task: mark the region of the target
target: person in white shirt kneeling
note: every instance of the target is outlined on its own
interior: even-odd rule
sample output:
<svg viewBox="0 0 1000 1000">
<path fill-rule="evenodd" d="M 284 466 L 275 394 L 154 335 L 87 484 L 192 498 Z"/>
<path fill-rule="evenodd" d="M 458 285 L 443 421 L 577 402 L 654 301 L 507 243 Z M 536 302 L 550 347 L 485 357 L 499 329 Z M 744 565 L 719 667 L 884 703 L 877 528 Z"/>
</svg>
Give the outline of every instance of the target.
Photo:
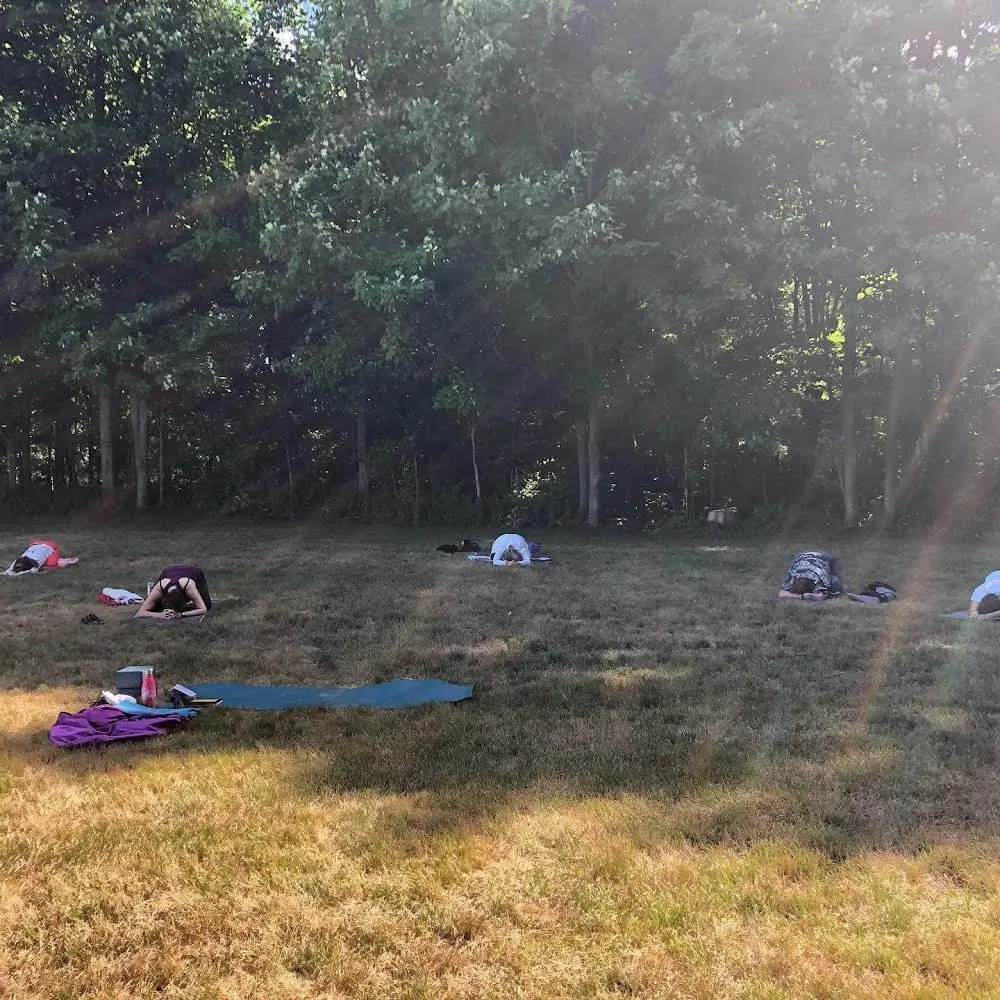
<svg viewBox="0 0 1000 1000">
<path fill-rule="evenodd" d="M 974 589 L 970 596 L 970 602 L 969 617 L 990 620 L 1000 620 L 1000 571 L 991 571 L 979 586 Z"/>
<path fill-rule="evenodd" d="M 494 541 L 491 550 L 491 562 L 497 566 L 511 566 L 522 565 L 526 566 L 531 564 L 531 555 L 529 543 L 519 534 L 508 533 L 500 536 Z"/>
</svg>

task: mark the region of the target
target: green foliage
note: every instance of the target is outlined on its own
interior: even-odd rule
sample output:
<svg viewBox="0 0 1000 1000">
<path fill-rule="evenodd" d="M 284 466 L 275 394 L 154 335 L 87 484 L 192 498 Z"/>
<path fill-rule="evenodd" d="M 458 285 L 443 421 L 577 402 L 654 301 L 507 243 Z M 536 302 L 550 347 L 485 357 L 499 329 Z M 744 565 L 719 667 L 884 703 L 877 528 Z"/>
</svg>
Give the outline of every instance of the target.
<svg viewBox="0 0 1000 1000">
<path fill-rule="evenodd" d="M 21 496 L 45 473 L 51 492 L 95 479 L 94 414 L 86 390 L 111 382 L 169 411 L 168 476 L 176 500 L 284 512 L 314 505 L 410 520 L 483 507 L 488 517 L 564 518 L 578 477 L 573 426 L 588 428 L 599 466 L 588 471 L 607 518 L 648 524 L 731 500 L 746 509 L 850 501 L 849 465 L 865 511 L 877 510 L 887 484 L 899 479 L 902 506 L 934 517 L 949 507 L 935 471 L 944 462 L 982 499 L 995 488 L 991 398 L 1000 380 L 1000 348 L 994 333 L 1000 272 L 1000 133 L 992 110 L 1000 77 L 1000 34 L 988 11 L 972 2 L 796 3 L 732 0 L 717 5 L 516 0 L 271 3 L 143 0 L 134 4 L 1 4 L 0 163 L 0 395 L 7 407 L 7 483 Z M 356 471 L 371 498 L 350 494 Z"/>
</svg>

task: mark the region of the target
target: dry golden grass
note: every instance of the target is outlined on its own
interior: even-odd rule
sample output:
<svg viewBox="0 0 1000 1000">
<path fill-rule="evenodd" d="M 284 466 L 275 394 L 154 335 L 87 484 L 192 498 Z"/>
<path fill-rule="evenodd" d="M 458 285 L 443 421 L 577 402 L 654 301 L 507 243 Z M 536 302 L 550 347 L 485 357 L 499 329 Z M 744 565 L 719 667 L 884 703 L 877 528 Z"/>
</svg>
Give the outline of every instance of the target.
<svg viewBox="0 0 1000 1000">
<path fill-rule="evenodd" d="M 816 539 L 662 541 L 546 536 L 558 563 L 528 571 L 496 570 L 432 551 L 450 535 L 298 526 L 99 527 L 70 524 L 56 534 L 84 563 L 48 577 L 0 581 L 0 699 L 6 724 L 0 738 L 0 996 L 16 998 L 142 998 L 315 1000 L 319 998 L 928 997 L 1000 995 L 1000 798 L 996 774 L 1000 704 L 1000 628 L 941 619 L 1000 558 L 1000 549 L 868 541 L 842 547 L 851 583 L 877 577 L 897 583 L 905 599 L 880 609 L 839 603 L 814 609 L 767 602 L 792 552 Z M 346 684 L 406 675 L 475 682 L 473 701 L 404 711 L 209 712 L 167 739 L 91 752 L 58 752 L 45 738 L 58 710 L 83 706 L 127 663 L 156 663 L 165 682 L 221 679 Z M 206 566 L 214 594 L 236 597 L 194 630 L 130 630 L 92 600 L 104 584 L 140 589 L 162 562 L 189 559 Z M 7 530 L 0 545 L 11 557 L 29 534 Z M 91 609 L 107 620 L 103 627 L 78 624 Z"/>
</svg>

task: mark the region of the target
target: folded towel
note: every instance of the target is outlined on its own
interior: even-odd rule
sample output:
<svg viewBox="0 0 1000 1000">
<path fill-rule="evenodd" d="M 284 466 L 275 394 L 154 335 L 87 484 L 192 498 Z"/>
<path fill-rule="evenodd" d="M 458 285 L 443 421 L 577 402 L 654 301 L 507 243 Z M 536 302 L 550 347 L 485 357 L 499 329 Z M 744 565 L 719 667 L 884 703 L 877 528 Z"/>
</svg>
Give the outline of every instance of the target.
<svg viewBox="0 0 1000 1000">
<path fill-rule="evenodd" d="M 172 716 L 179 715 L 185 718 L 192 718 L 198 715 L 198 710 L 194 708 L 180 707 L 158 708 L 139 703 L 134 697 L 107 691 L 103 691 L 101 700 L 129 716 Z"/>
<path fill-rule="evenodd" d="M 125 589 L 104 587 L 100 596 L 96 599 L 101 603 L 116 606 L 136 604 L 141 604 L 143 600 L 141 596 Z"/>
</svg>

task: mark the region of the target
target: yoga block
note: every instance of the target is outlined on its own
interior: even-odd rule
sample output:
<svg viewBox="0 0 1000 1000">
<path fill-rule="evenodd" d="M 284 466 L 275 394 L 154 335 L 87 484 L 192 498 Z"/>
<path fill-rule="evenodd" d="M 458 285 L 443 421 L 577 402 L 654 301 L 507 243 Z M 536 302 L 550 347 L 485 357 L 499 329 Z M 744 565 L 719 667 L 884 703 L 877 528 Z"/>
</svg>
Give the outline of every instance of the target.
<svg viewBox="0 0 1000 1000">
<path fill-rule="evenodd" d="M 138 701 L 140 699 L 143 673 L 144 669 L 152 669 L 140 666 L 127 666 L 117 671 L 115 675 L 116 693 L 133 696 Z"/>
</svg>

